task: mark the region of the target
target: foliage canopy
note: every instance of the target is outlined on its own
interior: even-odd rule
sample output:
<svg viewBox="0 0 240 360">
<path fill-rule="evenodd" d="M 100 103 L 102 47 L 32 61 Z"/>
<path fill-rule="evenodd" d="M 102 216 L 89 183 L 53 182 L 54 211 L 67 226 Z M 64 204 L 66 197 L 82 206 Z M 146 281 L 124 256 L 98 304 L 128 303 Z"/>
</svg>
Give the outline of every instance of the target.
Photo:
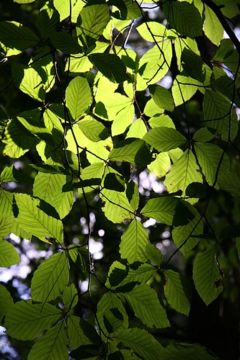
<svg viewBox="0 0 240 360">
<path fill-rule="evenodd" d="M 240 2 L 235 0 L 138 1 L 134 0 L 14 0 L 1 3 L 0 40 L 1 67 L 0 92 L 1 161 L 0 182 L 0 267 L 11 267 L 27 256 L 26 238 L 38 255 L 28 260 L 29 274 L 21 283 L 27 287 L 25 298 L 14 285 L 14 280 L 0 284 L 0 324 L 5 327 L 12 346 L 22 359 L 35 360 L 95 359 L 194 360 L 211 360 L 223 355 L 221 348 L 189 334 L 194 316 L 194 306 L 236 309 L 239 300 L 240 202 L 239 125 L 237 113 L 240 103 L 240 46 L 233 29 L 237 26 Z M 103 249 L 98 258 L 91 248 L 91 243 Z"/>
</svg>

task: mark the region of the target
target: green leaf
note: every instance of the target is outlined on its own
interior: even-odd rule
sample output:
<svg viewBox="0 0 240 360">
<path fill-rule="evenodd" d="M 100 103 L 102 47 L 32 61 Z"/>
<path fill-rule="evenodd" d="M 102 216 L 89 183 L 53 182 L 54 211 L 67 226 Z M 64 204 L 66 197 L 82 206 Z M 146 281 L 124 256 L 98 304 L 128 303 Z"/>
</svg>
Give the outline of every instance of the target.
<svg viewBox="0 0 240 360">
<path fill-rule="evenodd" d="M 34 273 L 31 284 L 32 296 L 33 300 L 38 301 L 47 302 L 56 299 L 63 291 L 68 283 L 69 279 L 69 267 L 68 260 L 64 252 L 56 253 L 46 260 L 42 262 L 38 269 Z"/>
<path fill-rule="evenodd" d="M 219 166 L 221 163 L 224 150 L 221 149 L 221 148 L 214 144 L 204 143 L 195 143 L 194 147 L 196 154 L 197 160 L 208 183 L 211 187 L 213 184 L 217 185 Z"/>
<path fill-rule="evenodd" d="M 87 56 L 83 56 L 82 54 L 78 54 L 80 55 L 75 57 L 70 57 L 69 62 L 66 63 L 65 71 L 69 71 L 71 73 L 75 74 L 84 73 L 88 71 L 92 68 L 92 65 Z M 62 1 L 60 0 L 61 2 L 62 4 Z"/>
<path fill-rule="evenodd" d="M 123 0 L 123 3 L 126 7 L 127 12 L 126 17 L 126 19 L 132 19 L 130 20 L 136 19 L 140 17 L 141 17 L 141 10 L 139 8 L 138 4 L 135 3 L 130 0 Z M 122 6 L 121 10 L 123 8 L 123 4 Z"/>
<path fill-rule="evenodd" d="M 96 98 L 97 103 L 95 109 L 95 113 L 102 118 L 113 122 L 111 129 L 112 136 L 115 136 L 124 133 L 128 126 L 131 125 L 134 119 L 135 112 L 133 103 L 132 98 L 113 91 L 116 89 L 117 85 L 111 82 L 106 78 L 101 75 L 98 81 L 96 89 L 97 93 Z"/>
<path fill-rule="evenodd" d="M 214 246 L 210 246 L 202 252 L 198 252 L 194 260 L 193 267 L 193 278 L 196 289 L 202 299 L 207 306 L 216 299 L 223 290 L 222 284 L 222 280 L 216 258 L 216 255 Z"/>
<path fill-rule="evenodd" d="M 36 176 L 34 182 L 33 191 L 33 195 L 43 200 L 44 200 L 55 208 L 61 218 L 67 216 L 71 209 L 74 200 L 72 191 L 63 191 L 63 186 L 67 183 L 67 178 L 65 175 L 59 174 L 43 173 L 39 172 Z"/>
<path fill-rule="evenodd" d="M 177 75 L 177 76 L 173 83 L 172 89 L 172 93 L 175 105 L 176 106 L 183 105 L 181 104 L 185 103 L 192 98 L 197 91 L 199 86 L 199 85 L 203 85 L 200 82 L 190 77 L 188 77 L 181 75 Z"/>
<path fill-rule="evenodd" d="M 178 199 L 173 197 L 167 196 L 159 196 L 161 197 L 149 199 L 141 211 L 141 214 L 147 217 L 156 219 L 162 223 L 169 225 L 172 225 L 174 213 L 175 213 L 175 209 L 179 201 Z"/>
<path fill-rule="evenodd" d="M 125 183 L 122 177 L 121 177 L 117 174 L 109 172 L 105 177 L 104 182 L 104 188 L 117 191 L 125 191 Z"/>
<path fill-rule="evenodd" d="M 128 317 L 125 309 L 121 301 L 117 295 L 111 292 L 108 292 L 103 295 L 98 303 L 97 308 L 97 313 L 98 325 L 104 334 L 114 332 L 120 327 L 128 328 Z"/>
<path fill-rule="evenodd" d="M 39 201 L 26 194 L 16 194 L 15 197 L 19 213 L 16 220 L 18 225 L 21 227 L 23 227 L 26 232 L 37 237 L 43 241 L 47 241 L 46 238 L 52 238 L 57 240 L 60 244 L 63 240 L 63 227 L 62 222 L 50 216 L 45 213 L 38 207 Z"/>
<path fill-rule="evenodd" d="M 20 49 L 18 50 L 23 50 L 34 47 L 39 41 L 39 38 L 28 28 L 17 22 L 11 21 L 3 21 L 1 22 L 0 23 L 0 42 L 2 42 L 6 47 Z"/>
<path fill-rule="evenodd" d="M 226 153 L 224 153 L 223 159 L 220 165 L 219 164 L 218 183 L 219 187 L 224 190 L 229 192 L 232 196 L 240 196 L 240 189 L 238 185 L 240 180 L 238 162 L 236 163 L 232 161 Z"/>
<path fill-rule="evenodd" d="M 148 243 L 148 239 L 147 230 L 145 230 L 143 226 L 139 221 L 135 220 L 133 220 L 130 224 L 127 229 L 124 233 L 121 238 L 120 249 L 120 253 L 122 258 L 127 260 L 130 264 L 136 261 L 144 261 L 146 260 L 146 256 L 145 249 Z"/>
<path fill-rule="evenodd" d="M 114 161 L 124 161 L 139 165 L 143 167 L 146 164 L 150 162 L 151 156 L 150 158 L 150 153 L 144 141 L 140 139 L 128 139 L 126 140 L 118 143 L 116 147 L 110 152 L 109 156 L 109 160 Z"/>
<path fill-rule="evenodd" d="M 145 110 L 143 111 L 147 114 L 145 115 L 153 116 L 149 121 L 151 128 L 162 127 L 166 127 L 175 129 L 175 125 L 173 121 L 168 115 L 162 114 L 158 115 L 155 111 L 153 115 L 151 115 L 146 113 Z M 147 102 L 149 103 L 151 100 Z"/>
<path fill-rule="evenodd" d="M 81 326 L 80 318 L 76 316 L 72 315 L 69 315 L 67 319 L 67 329 L 66 329 L 69 341 L 69 345 L 72 350 L 73 350 L 83 345 L 91 344 L 92 342 L 84 333 L 84 332 Z"/>
<path fill-rule="evenodd" d="M 202 127 L 204 128 L 201 128 L 195 132 L 193 136 L 193 140 L 199 142 L 207 142 L 212 140 L 214 136 L 206 127 Z"/>
<path fill-rule="evenodd" d="M 205 17 L 203 25 L 203 29 L 205 34 L 209 39 L 212 43 L 218 46 L 220 45 L 220 41 L 222 40 L 224 31 L 223 27 L 215 13 L 206 4 L 205 6 L 204 15 Z"/>
<path fill-rule="evenodd" d="M 5 240 L 0 240 L 0 267 L 9 267 L 18 263 L 19 263 L 20 259 L 20 257 L 17 251 L 13 245 Z"/>
<path fill-rule="evenodd" d="M 151 87 L 150 85 L 150 92 L 153 99 L 156 105 L 160 107 L 158 108 L 164 109 L 168 111 L 173 111 L 174 109 L 174 103 L 172 95 L 170 91 L 161 86 L 152 85 Z"/>
<path fill-rule="evenodd" d="M 223 39 L 220 44 L 220 46 L 217 51 L 213 59 L 215 61 L 219 62 L 223 62 L 225 66 L 227 66 L 233 73 L 237 72 L 238 66 L 238 54 L 235 48 L 235 47 L 230 39 Z"/>
<path fill-rule="evenodd" d="M 13 194 L 10 193 L 0 188 L 0 237 L 4 238 L 5 237 L 10 233 L 11 233 L 14 227 L 14 223 L 15 219 L 14 219 L 12 207 L 13 199 Z"/>
<path fill-rule="evenodd" d="M 116 116 L 113 120 L 111 132 L 112 132 L 112 136 L 115 136 L 124 133 L 128 126 L 132 124 L 134 117 L 135 110 L 132 102 L 130 98 L 129 101 L 126 107 L 122 108 L 116 115 Z"/>
<path fill-rule="evenodd" d="M 139 204 L 139 190 L 137 184 L 133 181 L 129 181 L 127 184 L 126 194 L 130 204 L 132 207 L 135 212 L 138 208 Z"/>
<path fill-rule="evenodd" d="M 172 270 L 168 270 L 164 272 L 166 280 L 166 283 L 164 289 L 164 293 L 168 302 L 172 308 L 181 313 L 182 313 L 187 316 L 189 314 L 190 308 L 190 304 L 189 300 L 186 295 L 183 283 L 181 274 Z"/>
<path fill-rule="evenodd" d="M 137 268 L 135 263 L 127 267 L 118 261 L 114 261 L 109 269 L 108 278 L 106 282 L 106 286 L 113 289 L 118 289 L 130 283 L 139 283 L 143 284 L 147 283 L 149 279 L 151 279 L 154 274 L 156 270 L 151 264 L 145 263 L 138 263 Z M 149 243 L 146 245 L 147 255 L 149 255 L 148 249 Z M 158 259 L 159 261 L 159 256 Z"/>
<path fill-rule="evenodd" d="M 142 119 L 138 119 L 134 121 L 130 127 L 126 136 L 126 140 L 128 138 L 143 138 L 143 137 L 147 132 L 146 125 L 145 125 L 143 120 Z"/>
<path fill-rule="evenodd" d="M 150 333 L 143 329 L 135 328 L 128 329 L 122 329 L 117 332 L 116 336 L 117 340 L 121 341 L 126 347 L 131 349 L 143 359 L 148 360 L 159 359 L 164 348 L 161 345 Z"/>
<path fill-rule="evenodd" d="M 105 4 L 99 4 L 95 5 L 86 6 L 81 10 L 80 15 L 81 21 L 80 25 L 77 29 L 77 33 L 80 37 L 84 44 L 87 43 L 88 38 L 96 39 L 101 35 L 109 20 L 109 10 L 107 5 Z"/>
<path fill-rule="evenodd" d="M 137 78 L 137 83 L 136 90 L 141 91 L 146 89 L 149 84 L 154 84 L 162 79 L 168 72 L 172 57 L 172 46 L 170 40 L 166 40 L 161 43 L 161 47 L 155 45 L 149 50 L 144 53 L 139 62 L 139 68 Z"/>
<path fill-rule="evenodd" d="M 148 167 L 149 171 L 153 173 L 160 178 L 164 177 L 169 170 L 170 170 L 171 164 L 170 158 L 168 152 L 163 152 L 159 154 L 158 153 L 154 161 L 149 164 Z"/>
<path fill-rule="evenodd" d="M 7 291 L 6 287 L 0 284 L 0 324 L 2 324 L 2 321 L 4 317 L 14 304 L 13 301 L 12 297 L 8 290 Z"/>
<path fill-rule="evenodd" d="M 134 312 L 136 317 L 140 319 L 146 326 L 151 327 L 162 328 L 170 326 L 166 313 L 164 309 L 160 303 L 156 293 L 153 289 L 146 285 L 141 285 L 134 288 L 131 292 L 124 294 L 124 296 L 127 300 L 132 308 Z"/>
<path fill-rule="evenodd" d="M 8 156 L 12 158 L 19 158 L 31 149 L 35 147 L 37 143 L 37 139 L 16 120 L 14 119 L 9 122 L 7 127 L 5 130 L 5 136 L 3 140 L 3 142 L 5 145 L 3 150 L 3 154 Z"/>
<path fill-rule="evenodd" d="M 195 209 L 195 208 L 191 207 L 189 210 L 191 211 L 194 216 L 194 218 L 185 225 L 176 226 L 172 231 L 172 235 L 174 242 L 175 243 L 177 247 L 183 254 L 184 255 L 189 255 L 189 253 L 198 243 L 202 236 L 203 232 L 203 225 L 201 217 Z"/>
<path fill-rule="evenodd" d="M 44 330 L 48 329 L 60 319 L 61 315 L 61 311 L 54 306 L 49 304 L 33 304 L 29 302 L 24 301 L 20 301 L 15 303 L 7 314 L 6 321 L 6 326 L 8 330 L 8 334 L 13 337 L 20 340 L 32 340 L 37 338 L 43 334 Z"/>
<path fill-rule="evenodd" d="M 199 82 L 203 82 L 206 77 L 206 68 L 202 66 L 204 64 L 202 59 L 201 56 L 192 51 L 185 47 L 181 53 L 181 65 L 186 75 L 188 75 L 192 78 L 201 81 Z"/>
<path fill-rule="evenodd" d="M 170 171 L 167 175 L 164 183 L 166 187 L 169 192 L 176 192 L 181 190 L 184 195 L 186 189 L 188 185 L 194 182 L 202 182 L 202 178 L 199 167 L 191 150 L 187 149 L 183 154 L 173 165 Z"/>
<path fill-rule="evenodd" d="M 34 134 L 50 134 L 51 132 L 45 125 L 40 112 L 38 108 L 36 112 L 36 110 L 31 111 L 27 111 L 20 114 L 22 116 L 18 116 L 17 119 L 28 131 Z"/>
<path fill-rule="evenodd" d="M 237 136 L 238 126 L 236 112 L 229 100 L 225 96 L 220 93 L 216 91 L 211 90 L 207 90 L 204 97 L 203 107 L 204 117 L 204 125 L 212 128 L 216 129 L 221 136 L 223 140 L 228 141 L 232 140 Z"/>
<path fill-rule="evenodd" d="M 173 343 L 165 347 L 163 352 L 161 355 L 161 360 L 213 360 L 217 360 L 216 356 L 209 354 L 209 352 L 203 347 L 199 345 L 195 344 L 181 343 L 182 344 L 177 343 Z"/>
<path fill-rule="evenodd" d="M 202 21 L 200 13 L 194 5 L 184 1 L 171 2 L 164 3 L 163 9 L 168 21 L 180 34 L 194 38 L 202 35 Z"/>
<path fill-rule="evenodd" d="M 82 1 L 77 1 L 73 2 L 71 1 L 53 0 L 53 3 L 55 8 L 58 12 L 60 17 L 60 22 L 65 19 L 71 15 L 71 22 L 75 23 L 77 20 L 79 13 L 82 9 L 84 5 L 84 2 Z"/>
<path fill-rule="evenodd" d="M 34 344 L 28 356 L 28 360 L 54 360 L 58 359 L 59 360 L 68 360 L 69 358 L 67 350 L 67 337 L 64 326 L 64 322 L 60 322 L 50 330 Z"/>
<path fill-rule="evenodd" d="M 76 305 L 78 301 L 78 295 L 76 287 L 72 284 L 71 285 L 65 288 L 64 290 L 63 297 L 63 301 L 65 308 L 70 309 L 74 308 Z"/>
<path fill-rule="evenodd" d="M 100 122 L 89 116 L 87 116 L 79 122 L 79 126 L 81 130 L 84 134 L 87 137 L 92 141 L 97 142 L 106 139 L 109 135 L 108 129 Z"/>
<path fill-rule="evenodd" d="M 45 97 L 45 93 L 43 89 L 43 81 L 41 77 L 37 71 L 33 68 L 26 68 L 24 69 L 23 70 L 23 74 L 21 82 L 19 86 L 20 90 L 34 99 L 39 101 L 41 102 L 43 101 Z"/>
<path fill-rule="evenodd" d="M 86 78 L 81 77 L 77 76 L 70 82 L 66 90 L 66 105 L 70 111 L 71 115 L 74 120 L 78 120 L 81 115 L 85 112 L 86 112 L 90 105 L 91 105 L 92 99 L 91 91 L 88 82 Z"/>
<path fill-rule="evenodd" d="M 0 175 L 0 183 L 2 184 L 8 182 L 12 182 L 16 180 L 14 177 L 13 172 L 13 166 L 5 166 Z"/>
<path fill-rule="evenodd" d="M 89 54 L 89 59 L 97 69 L 98 70 L 105 76 L 110 80 L 113 82 L 120 83 L 126 80 L 127 79 L 126 68 L 125 64 L 124 64 L 118 56 L 114 54 L 99 53 L 95 53 L 90 55 Z"/>
<path fill-rule="evenodd" d="M 151 129 L 144 137 L 144 139 L 147 143 L 155 148 L 159 151 L 168 151 L 172 149 L 176 148 L 182 145 L 186 142 L 186 138 L 180 133 L 176 130 L 172 128 L 166 127 L 158 127 Z"/>
<path fill-rule="evenodd" d="M 168 32 L 167 27 L 162 24 L 158 22 L 154 21 L 149 21 L 143 23 L 137 27 L 137 30 L 141 37 L 145 40 L 151 42 L 155 42 L 155 38 L 163 38 L 167 36 Z"/>
<path fill-rule="evenodd" d="M 146 247 L 145 249 L 146 253 L 146 255 L 148 259 L 154 265 L 160 266 L 163 260 L 163 256 L 160 250 L 154 245 L 149 243 Z"/>
<path fill-rule="evenodd" d="M 54 48 L 59 50 L 64 54 L 76 54 L 80 53 L 82 49 L 79 44 L 76 38 L 72 36 L 69 32 L 65 31 L 56 31 L 54 30 L 49 34 L 51 42 Z"/>
<path fill-rule="evenodd" d="M 100 160 L 104 160 L 108 159 L 109 153 L 109 147 L 111 150 L 112 143 L 110 138 L 100 141 L 96 142 L 92 141 L 87 137 L 83 133 L 78 125 L 79 124 L 74 124 L 71 129 L 69 129 L 66 136 L 66 140 L 68 144 L 67 150 L 72 152 L 77 155 L 81 152 L 84 151 L 90 164 L 95 163 L 99 163 Z"/>
<path fill-rule="evenodd" d="M 120 223 L 127 219 L 133 219 L 134 217 L 134 210 L 132 206 L 131 206 L 127 197 L 125 193 L 106 189 L 105 189 L 101 191 L 101 197 L 103 202 L 105 203 L 102 209 L 102 210 L 107 218 L 114 223 Z"/>
</svg>

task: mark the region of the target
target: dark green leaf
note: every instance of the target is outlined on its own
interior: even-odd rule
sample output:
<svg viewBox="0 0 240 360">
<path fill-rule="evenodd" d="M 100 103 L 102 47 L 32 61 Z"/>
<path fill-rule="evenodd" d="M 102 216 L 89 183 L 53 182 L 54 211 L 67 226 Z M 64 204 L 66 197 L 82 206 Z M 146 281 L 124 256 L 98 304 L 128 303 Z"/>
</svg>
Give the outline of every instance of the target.
<svg viewBox="0 0 240 360">
<path fill-rule="evenodd" d="M 126 68 L 124 64 L 118 56 L 114 54 L 99 53 L 95 53 L 90 55 L 89 54 L 89 59 L 97 69 L 98 70 L 105 76 L 110 80 L 113 82 L 121 83 L 127 79 Z"/>
<path fill-rule="evenodd" d="M 28 28 L 19 23 L 15 22 L 7 21 L 3 21 L 1 22 L 0 23 L 0 41 L 6 46 L 11 48 L 15 48 L 21 50 L 25 50 L 34 46 L 39 42 L 39 38 Z"/>
<path fill-rule="evenodd" d="M 170 24 L 181 34 L 186 36 L 193 37 L 201 36 L 202 32 L 202 21 L 201 16 L 198 10 L 194 5 L 184 1 L 183 2 L 175 1 L 171 1 L 164 4 L 164 12 Z"/>
</svg>

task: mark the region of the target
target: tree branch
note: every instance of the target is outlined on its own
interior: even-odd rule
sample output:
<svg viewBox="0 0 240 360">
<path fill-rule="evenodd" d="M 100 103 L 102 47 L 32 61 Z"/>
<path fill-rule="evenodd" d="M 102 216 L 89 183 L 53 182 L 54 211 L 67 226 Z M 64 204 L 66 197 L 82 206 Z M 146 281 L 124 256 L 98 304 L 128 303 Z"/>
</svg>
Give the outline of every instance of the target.
<svg viewBox="0 0 240 360">
<path fill-rule="evenodd" d="M 218 6 L 211 0 L 202 0 L 202 2 L 208 6 L 215 14 L 221 23 L 224 29 L 235 46 L 239 55 L 240 55 L 240 43 L 234 32 L 228 23 L 226 19 L 222 13 L 219 6 Z"/>
</svg>

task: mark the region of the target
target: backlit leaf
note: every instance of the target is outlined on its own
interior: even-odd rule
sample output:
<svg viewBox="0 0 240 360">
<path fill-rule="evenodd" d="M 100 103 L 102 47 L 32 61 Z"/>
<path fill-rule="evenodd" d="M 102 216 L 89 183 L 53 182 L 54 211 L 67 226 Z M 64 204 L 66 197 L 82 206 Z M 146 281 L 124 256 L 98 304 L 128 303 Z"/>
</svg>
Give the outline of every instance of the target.
<svg viewBox="0 0 240 360">
<path fill-rule="evenodd" d="M 71 114 L 73 119 L 76 120 L 87 110 L 90 105 L 92 101 L 92 97 L 90 88 L 87 79 L 82 77 L 75 77 L 69 84 L 66 90 L 66 104 Z"/>
<path fill-rule="evenodd" d="M 172 149 L 176 148 L 182 145 L 186 142 L 186 138 L 180 133 L 176 130 L 168 127 L 157 127 L 153 129 L 152 129 L 144 136 L 144 140 L 159 151 L 168 151 Z"/>
<path fill-rule="evenodd" d="M 215 44 L 215 45 L 219 45 L 223 37 L 223 34 L 224 30 L 219 20 L 213 11 L 206 4 L 204 13 L 205 19 L 203 24 L 203 28 L 204 32 L 211 42 Z M 213 30 L 214 27 L 214 32 Z"/>
<path fill-rule="evenodd" d="M 145 248 L 148 243 L 148 239 L 147 230 L 145 230 L 143 226 L 139 221 L 135 220 L 133 220 L 127 229 L 121 237 L 120 250 L 121 257 L 127 259 L 129 263 L 132 263 L 136 261 L 143 261 L 146 259 Z"/>
</svg>

